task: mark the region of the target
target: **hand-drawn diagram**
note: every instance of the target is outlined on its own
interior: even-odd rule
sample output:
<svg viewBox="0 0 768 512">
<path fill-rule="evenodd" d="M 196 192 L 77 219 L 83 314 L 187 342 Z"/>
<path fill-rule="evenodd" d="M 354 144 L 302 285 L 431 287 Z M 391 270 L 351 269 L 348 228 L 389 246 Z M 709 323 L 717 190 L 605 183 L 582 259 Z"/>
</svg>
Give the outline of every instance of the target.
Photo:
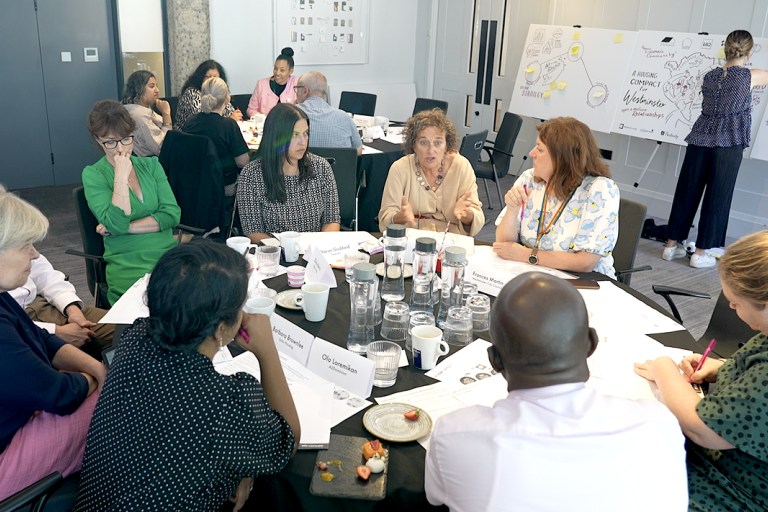
<svg viewBox="0 0 768 512">
<path fill-rule="evenodd" d="M 676 108 L 667 115 L 665 121 L 671 127 L 677 127 L 681 123 L 691 128 L 701 110 L 702 95 L 701 90 L 704 75 L 717 65 L 717 60 L 697 52 L 684 57 L 679 61 L 669 61 L 665 63 L 664 67 L 670 74 L 669 78 L 663 83 L 662 88 L 664 95 Z"/>
</svg>

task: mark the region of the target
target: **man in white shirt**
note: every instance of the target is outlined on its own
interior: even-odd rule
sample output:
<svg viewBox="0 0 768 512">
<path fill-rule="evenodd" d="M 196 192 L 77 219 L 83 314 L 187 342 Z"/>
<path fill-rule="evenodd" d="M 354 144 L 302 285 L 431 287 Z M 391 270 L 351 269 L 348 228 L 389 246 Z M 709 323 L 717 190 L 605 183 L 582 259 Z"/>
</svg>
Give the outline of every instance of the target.
<svg viewBox="0 0 768 512">
<path fill-rule="evenodd" d="M 362 154 L 362 142 L 356 126 L 350 116 L 345 112 L 331 106 L 327 102 L 327 81 L 325 76 L 318 72 L 311 71 L 301 75 L 295 87 L 298 107 L 305 111 L 309 119 L 310 133 L 309 145 L 316 147 L 349 147 L 356 148 L 358 156 Z"/>
<path fill-rule="evenodd" d="M 564 280 L 542 273 L 528 272 L 512 280 L 501 291 L 493 307 L 491 326 L 492 345 L 488 351 L 492 367 L 507 379 L 509 395 L 491 407 L 473 406 L 445 415 L 436 422 L 426 459 L 425 486 L 428 501 L 435 505 L 445 504 L 453 511 L 567 511 L 572 512 L 687 511 L 688 503 L 684 440 L 678 422 L 665 406 L 653 400 L 631 400 L 603 395 L 583 384 L 590 378 L 586 359 L 598 346 L 597 333 L 589 327 L 586 307 L 578 291 Z"/>
<path fill-rule="evenodd" d="M 38 259 L 32 260 L 31 271 L 25 284 L 9 293 L 26 312 L 36 324 L 75 346 L 82 348 L 91 340 L 98 341 L 98 346 L 94 345 L 87 351 L 96 355 L 100 347 L 110 345 L 115 327 L 114 324 L 98 324 L 99 320 L 106 314 L 105 310 L 84 305 L 83 301 L 77 296 L 74 286 L 66 280 L 64 274 L 54 269 L 48 260 L 41 253 Z"/>
</svg>

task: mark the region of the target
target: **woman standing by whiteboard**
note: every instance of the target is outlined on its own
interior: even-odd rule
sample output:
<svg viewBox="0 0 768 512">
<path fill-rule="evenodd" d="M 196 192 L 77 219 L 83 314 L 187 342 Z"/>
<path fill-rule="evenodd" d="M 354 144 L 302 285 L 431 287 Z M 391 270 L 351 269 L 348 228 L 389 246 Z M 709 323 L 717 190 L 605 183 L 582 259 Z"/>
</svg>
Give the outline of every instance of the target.
<svg viewBox="0 0 768 512">
<path fill-rule="evenodd" d="M 695 268 L 713 267 L 716 263 L 715 258 L 705 252 L 708 248 L 724 246 L 730 206 L 744 148 L 749 147 L 751 132 L 751 88 L 758 85 L 768 85 L 768 71 L 744 68 L 751 53 L 754 42 L 750 32 L 736 29 L 727 36 L 724 46 L 726 65 L 710 70 L 704 77 L 702 87 L 702 111 L 686 140 L 688 145 L 675 193 L 667 231 L 668 243 L 662 254 L 664 261 L 685 256 L 685 249 L 678 242 L 687 238 L 703 194 L 703 200 L 695 251 L 689 265 Z"/>
</svg>

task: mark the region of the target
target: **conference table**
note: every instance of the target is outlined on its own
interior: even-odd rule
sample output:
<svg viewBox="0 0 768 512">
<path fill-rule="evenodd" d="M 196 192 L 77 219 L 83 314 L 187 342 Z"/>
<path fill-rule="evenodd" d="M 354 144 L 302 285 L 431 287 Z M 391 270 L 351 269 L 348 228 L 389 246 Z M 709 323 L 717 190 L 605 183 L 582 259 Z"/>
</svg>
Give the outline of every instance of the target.
<svg viewBox="0 0 768 512">
<path fill-rule="evenodd" d="M 321 497 L 310 494 L 310 485 L 318 452 L 314 450 L 300 450 L 279 474 L 261 478 L 256 487 L 262 491 L 279 495 L 287 510 L 294 510 L 300 505 L 304 511 L 400 511 L 447 510 L 447 507 L 432 507 L 427 501 L 423 487 L 426 451 L 416 441 L 407 443 L 389 443 L 389 463 L 386 496 L 382 501 L 371 501 Z M 338 286 L 330 291 L 327 315 L 323 322 L 315 323 L 306 321 L 302 312 L 277 307 L 275 312 L 310 333 L 345 348 L 350 316 L 349 289 L 343 270 L 333 270 Z M 399 369 L 395 386 L 383 389 L 374 387 L 370 400 L 398 392 L 436 383 L 435 379 L 425 376 L 423 372 L 410 365 Z M 688 331 L 684 330 L 650 336 L 665 345 L 698 352 L 702 352 Z M 366 408 L 332 428 L 331 434 L 373 438 L 363 427 L 362 418 Z M 264 281 L 267 286 L 279 291 L 289 289 L 286 274 Z M 618 283 L 621 288 L 655 309 L 669 316 L 667 312 L 653 301 L 628 287 Z M 577 274 L 584 278 L 598 280 L 610 280 L 606 276 L 596 273 Z M 475 338 L 490 340 L 488 331 L 475 334 Z M 383 256 L 378 254 L 371 257 L 372 264 L 383 260 Z M 406 301 L 410 294 L 410 279 L 406 279 Z M 450 356 L 462 347 L 450 346 Z M 379 336 L 380 324 L 376 329 L 376 339 L 384 339 Z M 299 264 L 305 264 L 300 258 Z"/>
</svg>

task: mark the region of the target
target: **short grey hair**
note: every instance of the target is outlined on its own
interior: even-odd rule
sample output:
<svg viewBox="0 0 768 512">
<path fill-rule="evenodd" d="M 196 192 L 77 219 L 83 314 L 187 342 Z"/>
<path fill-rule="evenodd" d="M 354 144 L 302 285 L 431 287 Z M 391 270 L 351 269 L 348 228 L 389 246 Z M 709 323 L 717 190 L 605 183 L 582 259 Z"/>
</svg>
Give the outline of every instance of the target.
<svg viewBox="0 0 768 512">
<path fill-rule="evenodd" d="M 222 79 L 218 77 L 213 77 L 204 81 L 201 88 L 201 108 L 202 112 L 207 113 L 219 108 L 225 103 L 229 94 L 228 88 L 226 82 Z"/>
<path fill-rule="evenodd" d="M 28 243 L 36 243 L 45 238 L 49 227 L 49 222 L 39 209 L 27 201 L 8 191 L 4 186 L 0 183 L 0 252 L 15 247 Z"/>
<path fill-rule="evenodd" d="M 327 96 L 328 83 L 326 77 L 321 73 L 314 71 L 310 71 L 301 75 L 298 82 L 301 86 L 307 87 L 309 94 L 317 94 L 319 93 Z"/>
</svg>

